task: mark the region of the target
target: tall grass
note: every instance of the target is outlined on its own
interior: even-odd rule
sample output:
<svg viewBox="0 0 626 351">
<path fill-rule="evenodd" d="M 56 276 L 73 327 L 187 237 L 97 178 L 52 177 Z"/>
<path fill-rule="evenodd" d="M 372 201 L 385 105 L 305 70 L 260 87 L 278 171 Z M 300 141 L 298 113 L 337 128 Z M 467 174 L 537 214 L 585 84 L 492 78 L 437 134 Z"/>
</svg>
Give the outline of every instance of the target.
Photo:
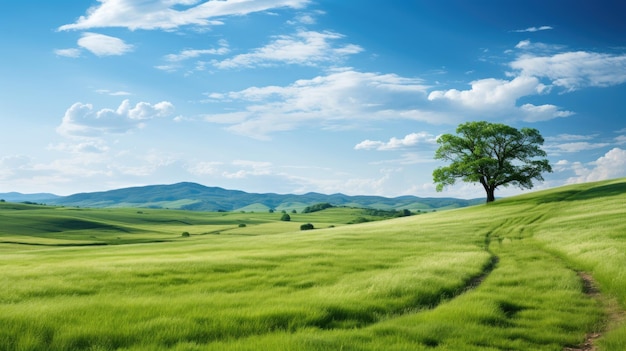
<svg viewBox="0 0 626 351">
<path fill-rule="evenodd" d="M 29 215 L 21 210 L 0 210 L 0 217 L 25 231 L 21 235 L 0 229 L 0 239 L 17 242 L 31 241 L 50 246 L 0 244 L 0 350 L 443 350 L 562 350 L 582 343 L 587 333 L 605 331 L 608 312 L 603 303 L 585 294 L 577 270 L 591 271 L 608 300 L 615 298 L 614 313 L 626 304 L 625 249 L 625 180 L 543 191 L 476 207 L 358 225 L 346 225 L 356 213 L 341 209 L 311 217 L 302 214 L 292 215 L 292 223 L 279 221 L 280 214 L 206 214 L 175 211 L 97 210 L 35 209 L 30 213 L 49 218 L 56 216 L 124 228 L 128 245 L 53 247 L 61 240 L 115 242 L 99 229 L 75 229 L 54 233 L 28 232 L 17 223 L 27 223 Z M 617 325 L 598 341 L 602 350 L 624 350 L 626 345 L 626 329 Z M 337 226 L 326 229 L 299 232 L 297 222 L 324 223 L 315 227 Z M 182 230 L 192 233 L 189 238 L 180 238 Z M 147 242 L 131 241 L 138 237 Z"/>
</svg>

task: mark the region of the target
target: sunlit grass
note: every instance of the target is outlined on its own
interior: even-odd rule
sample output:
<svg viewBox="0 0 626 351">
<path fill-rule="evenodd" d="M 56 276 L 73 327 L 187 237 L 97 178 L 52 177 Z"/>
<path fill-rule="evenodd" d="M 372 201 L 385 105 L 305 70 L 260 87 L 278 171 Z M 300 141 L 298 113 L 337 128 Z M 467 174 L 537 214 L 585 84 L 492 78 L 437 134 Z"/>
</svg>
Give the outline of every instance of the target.
<svg viewBox="0 0 626 351">
<path fill-rule="evenodd" d="M 580 344 L 588 332 L 601 331 L 606 327 L 607 306 L 585 294 L 577 270 L 592 272 L 607 299 L 615 299 L 612 309 L 623 309 L 626 301 L 626 268 L 625 180 L 551 190 L 498 201 L 489 205 L 358 225 L 345 225 L 358 214 L 347 208 L 311 214 L 293 214 L 291 223 L 279 221 L 280 213 L 206 213 L 131 209 L 95 210 L 42 208 L 13 210 L 0 208 L 0 219 L 10 224 L 0 229 L 0 240 L 42 245 L 0 244 L 0 350 L 462 350 L 559 350 Z M 41 224 L 57 215 L 64 220 L 77 219 L 97 224 L 95 228 L 40 233 Z M 602 350 L 624 350 L 626 343 L 626 329 L 618 324 L 598 341 Z M 65 240 L 66 244 L 101 242 L 107 246 L 54 246 Z M 319 230 L 299 231 L 299 223 L 312 222 Z M 21 225 L 39 215 L 30 233 Z M 126 228 L 116 235 L 97 229 L 102 228 Z M 185 230 L 191 237 L 180 237 Z"/>
</svg>

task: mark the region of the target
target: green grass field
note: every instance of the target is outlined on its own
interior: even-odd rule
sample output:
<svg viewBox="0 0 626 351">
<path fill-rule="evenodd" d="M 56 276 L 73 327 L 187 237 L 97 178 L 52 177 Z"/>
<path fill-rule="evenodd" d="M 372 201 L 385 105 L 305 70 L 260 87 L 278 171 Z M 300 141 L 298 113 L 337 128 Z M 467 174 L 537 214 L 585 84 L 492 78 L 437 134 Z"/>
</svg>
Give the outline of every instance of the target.
<svg viewBox="0 0 626 351">
<path fill-rule="evenodd" d="M 626 302 L 626 178 L 559 188 L 496 201 L 492 204 L 381 221 L 347 225 L 362 215 L 357 209 L 335 208 L 308 214 L 290 214 L 291 222 L 280 221 L 281 213 L 210 213 L 140 209 L 78 209 L 0 203 L 0 350 L 534 350 L 576 350 L 590 334 L 601 334 L 594 342 L 599 350 L 621 351 L 626 349 L 626 324 L 623 319 Z M 580 272 L 594 276 L 600 293 L 589 294 Z M 301 223 L 313 223 L 316 230 L 299 231 Z"/>
</svg>

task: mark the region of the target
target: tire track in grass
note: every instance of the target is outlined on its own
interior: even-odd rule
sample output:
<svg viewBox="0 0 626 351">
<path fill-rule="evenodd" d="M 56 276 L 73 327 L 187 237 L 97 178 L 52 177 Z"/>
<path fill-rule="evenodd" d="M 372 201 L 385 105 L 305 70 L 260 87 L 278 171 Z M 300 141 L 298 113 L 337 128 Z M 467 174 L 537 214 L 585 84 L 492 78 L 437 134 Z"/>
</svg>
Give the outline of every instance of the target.
<svg viewBox="0 0 626 351">
<path fill-rule="evenodd" d="M 619 304 L 613 299 L 611 299 L 601 293 L 597 283 L 591 274 L 584 272 L 577 272 L 583 284 L 583 292 L 588 296 L 600 302 L 604 309 L 607 316 L 603 327 L 600 331 L 588 332 L 583 343 L 575 347 L 565 347 L 562 351 L 597 351 L 596 342 L 604 333 L 622 322 L 626 319 L 626 311 L 620 309 Z"/>
</svg>

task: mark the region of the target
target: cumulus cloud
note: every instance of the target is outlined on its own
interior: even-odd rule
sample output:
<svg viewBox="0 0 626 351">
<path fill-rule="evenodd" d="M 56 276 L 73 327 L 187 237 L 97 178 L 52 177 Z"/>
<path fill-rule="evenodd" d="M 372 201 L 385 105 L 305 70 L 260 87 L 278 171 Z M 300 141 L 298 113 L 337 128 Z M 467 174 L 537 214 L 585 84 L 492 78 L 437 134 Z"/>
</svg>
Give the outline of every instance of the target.
<svg viewBox="0 0 626 351">
<path fill-rule="evenodd" d="M 291 130 L 300 125 L 309 123 L 329 129 L 340 128 L 357 120 L 361 121 L 380 118 L 406 118 L 423 119 L 436 117 L 428 113 L 421 114 L 414 107 L 416 95 L 424 95 L 427 88 L 420 79 L 402 77 L 394 74 L 363 73 L 348 69 L 334 71 L 324 76 L 319 76 L 309 80 L 299 80 L 287 86 L 252 87 L 244 90 L 225 93 L 208 93 L 209 101 L 216 103 L 221 102 L 227 104 L 242 103 L 247 104 L 246 108 L 225 113 L 208 115 L 204 118 L 209 122 L 229 124 L 228 129 L 233 132 L 261 139 L 267 139 L 269 134 L 274 132 Z"/>
<path fill-rule="evenodd" d="M 561 53 L 549 56 L 523 55 L 510 63 L 510 67 L 518 71 L 521 76 L 537 77 L 550 79 L 553 85 L 561 87 L 568 91 L 572 91 L 586 87 L 604 87 L 616 85 L 626 82 L 626 54 L 616 55 L 582 51 Z"/>
<path fill-rule="evenodd" d="M 382 151 L 403 149 L 413 147 L 424 144 L 436 144 L 436 137 L 431 134 L 424 132 L 420 132 L 418 133 L 411 133 L 402 138 L 398 138 L 392 137 L 388 142 L 380 141 L 365 140 L 361 142 L 354 147 L 355 150 L 377 150 Z"/>
<path fill-rule="evenodd" d="M 587 164 L 583 164 L 579 162 L 570 163 L 566 161 L 560 161 L 559 165 L 562 169 L 565 168 L 572 170 L 577 175 L 568 179 L 567 183 L 582 183 L 624 177 L 626 176 L 626 150 L 619 148 L 613 148 L 604 155 L 596 160 Z"/>
<path fill-rule="evenodd" d="M 470 83 L 472 89 L 460 91 L 456 89 L 433 91 L 428 95 L 428 99 L 432 101 L 439 100 L 446 100 L 474 109 L 501 109 L 514 107 L 517 100 L 521 97 L 540 93 L 545 90 L 545 86 L 539 82 L 537 78 L 529 76 L 519 76 L 510 81 L 492 78 L 477 80 Z"/>
<path fill-rule="evenodd" d="M 281 8 L 291 8 L 298 9 L 306 6 L 311 0 L 274 0 L 252 1 L 231 0 L 211 1 L 185 0 L 166 0 L 146 1 L 124 0 L 98 0 L 99 4 L 89 9 L 86 15 L 81 17 L 74 23 L 61 26 L 58 30 L 85 30 L 93 28 L 116 27 L 123 27 L 131 30 L 144 29 L 150 30 L 155 29 L 170 30 L 189 25 L 200 26 L 221 25 L 222 21 L 212 19 L 226 16 L 241 15 Z"/>
<path fill-rule="evenodd" d="M 124 41 L 118 38 L 101 34 L 87 32 L 82 34 L 81 38 L 78 41 L 78 45 L 98 56 L 107 56 L 122 55 L 133 50 L 133 46 L 125 43 Z"/>
<path fill-rule="evenodd" d="M 300 31 L 294 35 L 282 35 L 275 37 L 273 41 L 266 46 L 252 50 L 250 53 L 242 54 L 233 57 L 222 61 L 214 61 L 214 66 L 221 69 L 244 67 L 265 66 L 281 63 L 304 65 L 315 65 L 321 62 L 336 62 L 349 55 L 356 54 L 364 50 L 359 46 L 351 44 L 340 46 L 333 45 L 332 41 L 343 38 L 343 35 L 332 32 Z"/>
<path fill-rule="evenodd" d="M 517 107 L 517 101 L 523 97 L 548 93 L 549 88 L 540 82 L 538 78 L 531 76 L 521 75 L 510 80 L 490 78 L 478 80 L 470 82 L 471 88 L 467 90 L 461 90 L 453 89 L 432 91 L 428 96 L 428 100 L 433 101 L 439 100 L 448 102 L 453 106 L 471 109 L 488 115 L 493 113 L 504 114 L 529 122 L 533 122 L 550 120 L 555 118 L 572 116 L 574 112 L 561 110 L 558 106 L 547 104 L 541 105 L 525 104 Z"/>
<path fill-rule="evenodd" d="M 88 137 L 98 137 L 104 134 L 115 133 L 124 133 L 136 128 L 143 127 L 146 121 L 156 118 L 171 116 L 174 110 L 174 106 L 170 102 L 164 101 L 154 104 L 143 102 L 139 102 L 135 106 L 131 106 L 129 100 L 124 100 L 116 110 L 110 109 L 103 109 L 96 111 L 91 104 L 75 103 L 66 111 L 61 124 L 57 129 L 59 133 L 65 136 Z"/>
</svg>

